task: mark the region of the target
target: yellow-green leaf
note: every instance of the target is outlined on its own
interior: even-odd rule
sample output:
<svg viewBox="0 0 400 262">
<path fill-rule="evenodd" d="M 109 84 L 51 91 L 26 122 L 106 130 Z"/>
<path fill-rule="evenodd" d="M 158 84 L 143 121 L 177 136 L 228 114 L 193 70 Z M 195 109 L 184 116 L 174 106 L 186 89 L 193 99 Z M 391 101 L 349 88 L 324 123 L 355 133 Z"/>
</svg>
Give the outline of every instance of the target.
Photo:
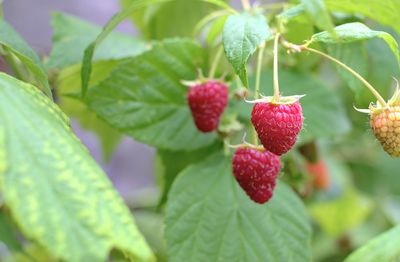
<svg viewBox="0 0 400 262">
<path fill-rule="evenodd" d="M 128 258 L 137 261 L 153 261 L 154 257 L 150 249 L 138 231 L 129 210 L 101 169 L 90 156 L 87 150 L 72 133 L 66 117 L 59 108 L 33 86 L 19 81 L 5 74 L 0 74 L 0 191 L 4 198 L 4 203 L 11 211 L 13 217 L 26 237 L 37 242 L 56 258 L 66 261 L 105 261 L 111 249 L 115 248 L 125 253 Z"/>
</svg>

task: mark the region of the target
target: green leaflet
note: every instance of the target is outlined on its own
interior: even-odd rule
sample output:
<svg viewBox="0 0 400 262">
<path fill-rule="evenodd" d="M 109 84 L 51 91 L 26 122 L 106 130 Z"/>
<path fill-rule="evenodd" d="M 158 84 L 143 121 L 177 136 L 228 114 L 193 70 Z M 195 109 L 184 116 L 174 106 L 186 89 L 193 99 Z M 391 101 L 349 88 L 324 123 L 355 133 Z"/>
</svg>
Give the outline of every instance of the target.
<svg viewBox="0 0 400 262">
<path fill-rule="evenodd" d="M 65 68 L 64 67 L 80 63 L 82 59 L 84 49 L 101 31 L 101 27 L 95 25 L 87 22 L 76 17 L 61 13 L 53 13 L 52 17 L 53 39 L 52 38 L 53 46 L 50 56 L 46 62 L 46 67 L 49 68 Z M 100 60 L 117 59 L 125 57 L 137 55 L 147 49 L 146 42 L 138 38 L 136 38 L 117 32 L 112 32 L 99 48 L 93 58 L 93 60 Z"/>
<path fill-rule="evenodd" d="M 43 90 L 49 97 L 52 97 L 50 87 L 48 82 L 47 73 L 38 56 L 28 45 L 14 29 L 4 20 L 0 19 L 0 44 L 5 47 L 6 51 L 16 56 L 26 67 L 34 76 L 37 79 L 39 88 Z"/>
<path fill-rule="evenodd" d="M 309 16 L 316 25 L 318 27 L 324 30 L 327 30 L 329 33 L 334 34 L 334 29 L 333 31 L 334 26 L 329 12 L 326 7 L 323 0 L 301 0 L 302 5 Z"/>
<path fill-rule="evenodd" d="M 226 56 L 229 61 L 240 78 L 244 86 L 248 87 L 246 64 L 249 58 L 256 50 L 259 45 L 272 37 L 270 30 L 265 17 L 261 14 L 252 14 L 245 12 L 243 13 L 229 16 L 225 23 L 223 31 L 223 44 Z"/>
<path fill-rule="evenodd" d="M 184 39 L 170 39 L 154 44 L 152 49 L 136 57 L 128 59 L 116 67 L 109 77 L 90 89 L 86 101 L 91 109 L 113 127 L 137 140 L 162 149 L 189 151 L 210 145 L 216 138 L 216 133 L 205 134 L 198 131 L 193 122 L 186 100 L 187 87 L 181 84 L 180 80 L 194 80 L 196 76 L 196 70 L 204 64 L 204 55 L 203 50 L 195 41 Z"/>
<path fill-rule="evenodd" d="M 352 253 L 345 260 L 345 262 L 364 262 L 387 261 L 398 261 L 400 258 L 399 241 L 400 243 L 400 225 L 394 227 L 386 232 L 374 238 L 368 242 L 363 246 Z"/>
<path fill-rule="evenodd" d="M 4 198 L 4 202 L 11 211 L 13 217 L 26 237 L 36 241 L 55 257 L 67 261 L 105 261 L 109 252 L 113 248 L 123 251 L 127 257 L 136 261 L 154 261 L 154 256 L 135 226 L 129 211 L 105 175 L 76 137 L 72 134 L 66 116 L 51 101 L 32 86 L 17 80 L 5 74 L 0 74 L 0 190 Z"/>
<path fill-rule="evenodd" d="M 381 31 L 376 31 L 372 30 L 362 23 L 355 22 L 341 25 L 334 28 L 337 36 L 333 36 L 326 31 L 318 33 L 313 35 L 311 39 L 314 42 L 321 42 L 331 44 L 344 43 L 348 43 L 356 41 L 372 39 L 377 37 L 385 40 L 388 45 L 392 51 L 398 62 L 400 67 L 400 55 L 397 42 L 391 35 L 385 32 Z"/>
<path fill-rule="evenodd" d="M 311 236 L 311 229 L 302 203 L 292 191 L 283 182 L 279 182 L 271 201 L 263 205 L 252 202 L 235 181 L 231 172 L 231 163 L 230 159 L 217 154 L 200 163 L 191 166 L 182 171 L 176 179 L 170 192 L 166 210 L 166 236 L 168 257 L 170 261 L 186 261 L 189 257 L 191 261 L 283 261 L 288 262 L 295 261 L 299 262 L 311 260 L 310 244 Z"/>
</svg>

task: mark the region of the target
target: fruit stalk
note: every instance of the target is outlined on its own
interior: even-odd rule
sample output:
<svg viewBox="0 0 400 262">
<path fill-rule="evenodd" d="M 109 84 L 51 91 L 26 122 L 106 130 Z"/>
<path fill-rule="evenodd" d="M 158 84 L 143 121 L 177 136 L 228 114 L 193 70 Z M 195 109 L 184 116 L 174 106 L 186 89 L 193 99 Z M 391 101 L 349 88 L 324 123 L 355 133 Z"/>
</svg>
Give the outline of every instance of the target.
<svg viewBox="0 0 400 262">
<path fill-rule="evenodd" d="M 273 75 L 274 91 L 273 100 L 275 101 L 279 101 L 280 99 L 279 83 L 278 68 L 278 43 L 280 36 L 280 35 L 278 32 L 275 36 L 274 45 L 274 49 L 273 53 L 274 57 L 273 64 Z"/>
<path fill-rule="evenodd" d="M 216 70 L 218 65 L 223 51 L 223 47 L 221 46 L 218 50 L 211 66 L 209 74 L 209 78 L 212 79 L 214 78 Z"/>
<path fill-rule="evenodd" d="M 256 101 L 259 97 L 260 91 L 260 85 L 261 73 L 263 56 L 265 48 L 265 44 L 264 42 L 260 45 L 257 59 L 256 80 L 255 85 L 255 92 L 254 97 Z M 257 134 L 254 128 L 253 131 L 253 144 L 256 145 L 258 144 L 257 135 Z"/>
<path fill-rule="evenodd" d="M 376 89 L 366 80 L 359 74 L 351 68 L 342 62 L 335 58 L 325 53 L 315 49 L 308 47 L 308 45 L 312 42 L 309 42 L 303 45 L 297 45 L 290 43 L 283 39 L 281 41 L 283 45 L 287 48 L 296 52 L 308 51 L 317 54 L 330 60 L 334 62 L 349 72 L 362 82 L 370 91 L 377 99 L 382 106 L 386 108 L 388 107 L 387 103 L 386 102 Z"/>
<path fill-rule="evenodd" d="M 386 102 L 376 89 L 366 80 L 359 74 L 351 68 L 345 64 L 335 58 L 315 49 L 307 47 L 305 47 L 305 50 L 315 53 L 324 57 L 336 63 L 348 71 L 352 74 L 364 84 L 373 94 L 382 105 L 382 106 L 387 107 L 387 103 Z"/>
</svg>

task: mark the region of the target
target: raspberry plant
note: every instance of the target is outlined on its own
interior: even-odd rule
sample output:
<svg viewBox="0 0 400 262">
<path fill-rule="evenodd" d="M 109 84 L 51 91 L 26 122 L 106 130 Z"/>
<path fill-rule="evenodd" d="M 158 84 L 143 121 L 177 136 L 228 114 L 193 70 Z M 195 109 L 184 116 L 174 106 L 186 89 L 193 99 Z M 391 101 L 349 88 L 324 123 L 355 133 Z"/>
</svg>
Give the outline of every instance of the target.
<svg viewBox="0 0 400 262">
<path fill-rule="evenodd" d="M 400 3 L 396 0 L 295 0 L 273 3 L 242 0 L 240 7 L 222 0 L 121 0 L 121 10 L 102 28 L 67 14 L 53 13 L 53 49 L 47 57 L 40 58 L 4 19 L 0 20 L 0 53 L 9 68 L 10 74 L 0 73 L 0 261 L 11 261 L 356 261 L 396 261 L 400 258 L 399 195 L 400 140 L 399 123 L 399 90 L 395 79 L 399 77 L 400 56 L 397 41 L 400 34 Z M 104 161 L 108 160 L 124 135 L 155 148 L 155 174 L 160 192 L 158 201 L 130 210 L 100 167 L 73 133 L 70 123 L 72 117 L 84 128 L 95 132 L 102 146 Z M 114 31 L 115 26 L 127 19 L 133 22 L 141 36 L 131 36 Z M 357 111 L 371 115 L 369 120 Z"/>
</svg>

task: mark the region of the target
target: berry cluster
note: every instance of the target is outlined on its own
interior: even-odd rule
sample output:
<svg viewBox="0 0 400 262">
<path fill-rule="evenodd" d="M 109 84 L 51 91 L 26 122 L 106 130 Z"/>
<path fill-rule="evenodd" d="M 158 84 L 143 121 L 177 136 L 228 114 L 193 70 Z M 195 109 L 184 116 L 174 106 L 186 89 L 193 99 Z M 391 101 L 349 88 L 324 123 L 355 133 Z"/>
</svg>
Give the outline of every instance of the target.
<svg viewBox="0 0 400 262">
<path fill-rule="evenodd" d="M 302 109 L 297 97 L 283 97 L 276 101 L 271 98 L 264 98 L 256 102 L 251 113 L 251 120 L 260 141 L 263 147 L 244 145 L 239 147 L 234 154 L 232 161 L 233 175 L 241 187 L 253 201 L 261 204 L 267 202 L 272 196 L 276 183 L 277 176 L 280 171 L 280 155 L 287 153 L 293 147 L 302 128 L 303 120 Z M 193 84 L 189 89 L 187 99 L 196 127 L 202 132 L 211 132 L 217 129 L 222 114 L 227 104 L 228 98 L 228 89 L 226 85 L 220 81 L 212 80 L 203 81 Z"/>
<path fill-rule="evenodd" d="M 276 184 L 276 179 L 280 169 L 280 155 L 287 153 L 293 147 L 302 128 L 303 121 L 302 108 L 297 98 L 282 98 L 282 100 L 277 102 L 273 101 L 269 98 L 264 98 L 253 106 L 251 121 L 264 148 L 259 149 L 242 147 L 236 150 L 232 161 L 233 167 L 233 174 L 240 185 L 250 198 L 256 202 L 262 204 L 268 201 L 271 197 Z"/>
</svg>

